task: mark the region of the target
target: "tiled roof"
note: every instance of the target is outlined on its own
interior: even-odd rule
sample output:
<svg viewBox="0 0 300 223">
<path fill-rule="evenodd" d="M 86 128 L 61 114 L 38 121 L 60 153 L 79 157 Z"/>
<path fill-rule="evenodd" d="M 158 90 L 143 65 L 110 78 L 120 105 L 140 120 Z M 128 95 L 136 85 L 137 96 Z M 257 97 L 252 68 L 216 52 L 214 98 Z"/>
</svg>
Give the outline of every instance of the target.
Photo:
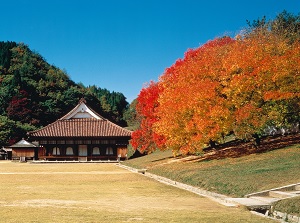
<svg viewBox="0 0 300 223">
<path fill-rule="evenodd" d="M 15 148 L 18 147 L 22 148 L 29 147 L 27 148 L 37 147 L 37 146 L 23 139 L 18 142 L 10 146 L 11 148 Z"/>
<path fill-rule="evenodd" d="M 105 119 L 83 118 L 78 118 L 80 119 L 74 118 L 76 119 L 60 119 L 50 124 L 39 130 L 34 131 L 27 133 L 33 137 L 130 137 L 132 132 L 113 123 Z"/>
</svg>

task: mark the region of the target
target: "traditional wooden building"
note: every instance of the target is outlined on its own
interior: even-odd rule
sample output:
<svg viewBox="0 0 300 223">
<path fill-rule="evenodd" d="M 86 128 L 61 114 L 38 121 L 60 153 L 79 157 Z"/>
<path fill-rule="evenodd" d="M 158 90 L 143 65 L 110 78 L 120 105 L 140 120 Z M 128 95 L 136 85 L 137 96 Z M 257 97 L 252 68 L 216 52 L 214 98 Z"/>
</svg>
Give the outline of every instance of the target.
<svg viewBox="0 0 300 223">
<path fill-rule="evenodd" d="M 78 105 L 63 117 L 39 130 L 29 132 L 28 134 L 31 141 L 37 141 L 40 146 L 38 154 L 38 159 L 51 160 L 77 160 L 81 161 L 102 160 L 108 160 L 125 159 L 127 156 L 127 146 L 131 137 L 132 132 L 115 124 L 104 118 L 87 106 L 85 100 L 80 100 Z"/>
<path fill-rule="evenodd" d="M 37 159 L 38 150 L 38 146 L 23 139 L 8 147 L 7 150 L 11 149 L 11 158 L 14 160 L 18 160 L 23 161 Z"/>
</svg>

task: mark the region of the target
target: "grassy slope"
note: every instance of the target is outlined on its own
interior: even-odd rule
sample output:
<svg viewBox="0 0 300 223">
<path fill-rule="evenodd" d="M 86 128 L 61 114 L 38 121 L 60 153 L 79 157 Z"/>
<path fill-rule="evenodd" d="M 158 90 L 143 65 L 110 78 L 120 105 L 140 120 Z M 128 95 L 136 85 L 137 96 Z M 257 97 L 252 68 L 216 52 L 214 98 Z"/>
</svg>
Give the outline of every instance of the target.
<svg viewBox="0 0 300 223">
<path fill-rule="evenodd" d="M 245 194 L 281 186 L 298 182 L 300 182 L 300 177 L 299 173 L 300 169 L 300 145 L 296 145 L 264 153 L 257 154 L 236 158 L 231 158 L 198 162 L 176 162 L 176 159 L 173 160 L 171 152 L 156 152 L 148 156 L 127 161 L 123 164 L 139 168 L 147 168 L 150 172 L 192 185 L 220 193 L 236 197 L 244 196 Z"/>
</svg>

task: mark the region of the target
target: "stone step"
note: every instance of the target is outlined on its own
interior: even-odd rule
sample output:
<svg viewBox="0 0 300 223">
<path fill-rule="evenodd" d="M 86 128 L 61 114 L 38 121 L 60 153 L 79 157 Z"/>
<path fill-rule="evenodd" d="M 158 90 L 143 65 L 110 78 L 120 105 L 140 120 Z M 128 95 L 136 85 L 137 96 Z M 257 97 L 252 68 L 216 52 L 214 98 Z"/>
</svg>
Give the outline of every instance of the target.
<svg viewBox="0 0 300 223">
<path fill-rule="evenodd" d="M 295 185 L 294 189 L 300 191 L 300 185 L 298 184 L 299 185 Z"/>
<path fill-rule="evenodd" d="M 233 202 L 242 205 L 246 207 L 250 210 L 256 210 L 261 209 L 266 210 L 270 208 L 271 204 L 271 203 L 250 198 L 227 198 L 226 200 L 230 202 Z"/>
<path fill-rule="evenodd" d="M 295 183 L 297 184 L 292 184 L 281 187 L 276 188 L 269 190 L 262 191 L 249 194 L 245 195 L 245 197 L 260 196 L 269 196 L 269 192 L 272 191 L 281 191 L 285 192 L 296 191 L 300 191 L 300 183 Z"/>
<path fill-rule="evenodd" d="M 281 198 L 278 198 L 266 196 L 252 196 L 249 198 L 263 202 L 267 204 L 271 204 L 277 201 L 281 200 Z"/>
<path fill-rule="evenodd" d="M 289 193 L 299 196 L 300 194 L 300 190 L 297 190 L 293 191 L 288 191 Z"/>
<path fill-rule="evenodd" d="M 269 191 L 269 196 L 271 197 L 278 198 L 282 198 L 280 199 L 285 198 L 296 196 L 293 194 L 288 192 L 278 191 Z"/>
</svg>

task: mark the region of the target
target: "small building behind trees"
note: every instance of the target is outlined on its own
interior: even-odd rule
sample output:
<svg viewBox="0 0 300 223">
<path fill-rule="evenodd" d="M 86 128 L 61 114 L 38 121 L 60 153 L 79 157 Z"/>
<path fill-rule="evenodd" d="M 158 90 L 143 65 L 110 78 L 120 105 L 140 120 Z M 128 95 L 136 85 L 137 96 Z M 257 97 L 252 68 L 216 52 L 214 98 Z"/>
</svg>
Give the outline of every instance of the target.
<svg viewBox="0 0 300 223">
<path fill-rule="evenodd" d="M 29 132 L 28 131 L 29 141 L 35 141 L 39 144 L 38 153 L 38 159 L 49 160 L 75 160 L 82 161 L 105 160 L 125 159 L 127 156 L 127 146 L 131 137 L 132 132 L 109 121 L 98 114 L 86 105 L 86 101 L 82 98 L 78 105 L 63 117 L 48 125 L 38 130 Z"/>
</svg>

